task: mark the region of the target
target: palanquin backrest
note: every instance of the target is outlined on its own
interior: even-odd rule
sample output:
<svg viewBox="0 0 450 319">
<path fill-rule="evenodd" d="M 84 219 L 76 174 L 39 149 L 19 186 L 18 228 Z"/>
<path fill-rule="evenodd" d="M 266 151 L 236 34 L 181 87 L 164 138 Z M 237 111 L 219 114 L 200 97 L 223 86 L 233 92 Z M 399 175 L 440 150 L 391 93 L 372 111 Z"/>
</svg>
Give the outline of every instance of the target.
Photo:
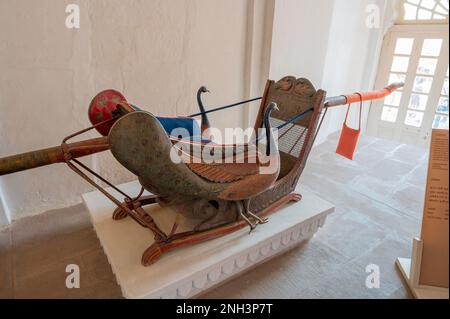
<svg viewBox="0 0 450 319">
<path fill-rule="evenodd" d="M 255 123 L 255 129 L 263 127 L 263 115 L 266 108 L 271 102 L 277 103 L 279 110 L 273 111 L 270 118 L 271 126 L 276 127 L 302 113 L 312 108 L 312 111 L 307 113 L 299 119 L 279 130 L 278 135 L 278 144 L 281 162 L 280 173 L 277 181 L 273 187 L 252 199 L 251 204 L 252 211 L 258 212 L 262 210 L 279 199 L 293 191 L 304 168 L 308 156 L 313 144 L 319 120 L 324 104 L 326 92 L 322 90 L 316 90 L 309 80 L 302 78 L 296 78 L 292 76 L 287 76 L 276 82 L 270 80 L 267 82 L 258 114 Z"/>
</svg>

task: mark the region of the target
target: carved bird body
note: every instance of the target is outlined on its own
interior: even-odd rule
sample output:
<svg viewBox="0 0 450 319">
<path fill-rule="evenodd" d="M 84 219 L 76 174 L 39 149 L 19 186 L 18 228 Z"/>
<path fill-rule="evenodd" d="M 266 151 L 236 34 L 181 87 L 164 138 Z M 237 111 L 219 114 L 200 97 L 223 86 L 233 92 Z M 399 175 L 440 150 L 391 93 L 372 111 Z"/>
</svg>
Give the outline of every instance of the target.
<svg viewBox="0 0 450 319">
<path fill-rule="evenodd" d="M 280 160 L 277 146 L 269 120 L 269 114 L 278 107 L 273 103 L 267 107 L 264 115 L 265 133 L 265 150 L 261 152 L 255 143 L 228 145 L 216 145 L 209 143 L 182 140 L 169 137 L 157 119 L 151 113 L 139 111 L 130 113 L 124 116 L 115 123 L 108 135 L 112 153 L 118 161 L 137 176 L 144 188 L 170 201 L 178 201 L 200 199 L 235 201 L 238 206 L 238 211 L 245 220 L 254 228 L 254 224 L 249 221 L 248 215 L 261 222 L 263 221 L 248 211 L 249 199 L 261 193 L 274 184 L 279 174 Z M 207 160 L 202 154 L 209 154 Z"/>
</svg>

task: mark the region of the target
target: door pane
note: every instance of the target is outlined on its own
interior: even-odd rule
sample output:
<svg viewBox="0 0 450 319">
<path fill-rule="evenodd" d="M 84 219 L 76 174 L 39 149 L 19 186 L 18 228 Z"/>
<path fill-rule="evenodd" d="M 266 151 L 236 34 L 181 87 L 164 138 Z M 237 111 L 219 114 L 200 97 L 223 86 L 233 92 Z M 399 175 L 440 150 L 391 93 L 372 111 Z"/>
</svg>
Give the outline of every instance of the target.
<svg viewBox="0 0 450 319">
<path fill-rule="evenodd" d="M 409 63 L 409 59 L 408 57 L 404 57 L 394 56 L 392 65 L 391 70 L 395 72 L 407 72 Z"/>
<path fill-rule="evenodd" d="M 410 100 L 409 107 L 410 109 L 421 110 L 425 110 L 427 103 L 428 99 L 428 95 L 418 94 L 413 93 Z"/>
<path fill-rule="evenodd" d="M 413 91 L 415 92 L 422 93 L 429 93 L 431 89 L 433 79 L 430 77 L 424 77 L 418 76 L 415 78 Z"/>
<path fill-rule="evenodd" d="M 441 94 L 443 95 L 447 95 L 448 97 L 449 93 L 449 80 L 448 78 L 444 80 L 444 83 L 443 88 Z"/>
<path fill-rule="evenodd" d="M 449 98 L 447 97 L 441 97 L 439 101 L 439 103 L 436 111 L 440 113 L 450 114 L 449 113 Z"/>
<path fill-rule="evenodd" d="M 418 127 L 420 127 L 422 123 L 423 119 L 424 113 L 415 111 L 412 111 L 408 110 L 406 116 L 405 120 L 405 124 L 408 125 Z"/>
<path fill-rule="evenodd" d="M 422 56 L 439 56 L 443 40 L 441 39 L 425 39 L 423 44 L 422 51 Z"/>
<path fill-rule="evenodd" d="M 395 123 L 397 118 L 398 113 L 398 109 L 397 108 L 385 106 L 383 109 L 381 117 L 382 122 L 383 121 Z"/>
<path fill-rule="evenodd" d="M 398 38 L 396 42 L 395 53 L 396 54 L 410 55 L 411 53 L 414 41 L 414 39 L 412 38 Z"/>
<path fill-rule="evenodd" d="M 427 58 L 421 58 L 419 61 L 418 67 L 417 70 L 417 74 L 430 75 L 434 75 L 437 65 L 438 60 L 437 59 Z"/>
<path fill-rule="evenodd" d="M 435 117 L 433 124 L 433 129 L 449 129 L 449 120 L 448 116 L 442 115 L 438 115 L 438 113 Z"/>
<path fill-rule="evenodd" d="M 396 82 L 405 82 L 406 78 L 406 75 L 402 74 L 392 73 L 389 76 L 388 84 L 390 84 Z"/>
<path fill-rule="evenodd" d="M 393 106 L 397 106 L 397 108 L 400 104 L 402 93 L 398 92 L 393 92 L 385 98 L 385 104 Z"/>
</svg>

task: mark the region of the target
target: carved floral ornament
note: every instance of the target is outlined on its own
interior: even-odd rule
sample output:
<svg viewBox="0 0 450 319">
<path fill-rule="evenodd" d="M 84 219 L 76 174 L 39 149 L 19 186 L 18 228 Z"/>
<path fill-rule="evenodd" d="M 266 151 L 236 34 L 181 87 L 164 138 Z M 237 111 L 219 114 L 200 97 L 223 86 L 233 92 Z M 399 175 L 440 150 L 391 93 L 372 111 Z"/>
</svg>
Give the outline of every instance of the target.
<svg viewBox="0 0 450 319">
<path fill-rule="evenodd" d="M 275 85 L 275 89 L 279 90 L 288 91 L 292 91 L 296 94 L 302 97 L 306 97 L 310 98 L 313 97 L 316 91 L 311 82 L 305 78 L 301 78 L 297 79 L 292 76 L 287 76 L 279 80 Z"/>
</svg>

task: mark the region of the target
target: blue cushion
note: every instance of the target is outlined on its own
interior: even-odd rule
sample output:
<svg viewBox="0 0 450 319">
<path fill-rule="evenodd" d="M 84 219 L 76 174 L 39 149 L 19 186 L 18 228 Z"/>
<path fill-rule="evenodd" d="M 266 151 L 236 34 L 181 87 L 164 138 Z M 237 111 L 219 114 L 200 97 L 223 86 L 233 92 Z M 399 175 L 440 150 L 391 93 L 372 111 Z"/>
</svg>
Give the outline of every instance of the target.
<svg viewBox="0 0 450 319">
<path fill-rule="evenodd" d="M 190 136 L 182 136 L 182 138 L 188 138 L 192 140 L 198 141 L 209 142 L 209 140 L 205 140 L 201 138 L 201 130 L 196 120 L 192 118 L 186 117 L 156 117 L 160 122 L 168 135 L 170 135 L 174 129 L 181 128 L 186 129 Z M 136 111 L 141 111 L 141 109 L 135 105 L 131 105 Z"/>
<path fill-rule="evenodd" d="M 199 126 L 196 120 L 192 118 L 184 117 L 173 117 L 175 118 L 167 117 L 156 117 L 160 122 L 164 128 L 167 134 L 170 135 L 174 129 L 181 128 L 186 129 L 191 137 L 196 136 L 201 136 L 201 131 Z M 187 136 L 183 136 L 183 138 L 187 138 Z"/>
</svg>

